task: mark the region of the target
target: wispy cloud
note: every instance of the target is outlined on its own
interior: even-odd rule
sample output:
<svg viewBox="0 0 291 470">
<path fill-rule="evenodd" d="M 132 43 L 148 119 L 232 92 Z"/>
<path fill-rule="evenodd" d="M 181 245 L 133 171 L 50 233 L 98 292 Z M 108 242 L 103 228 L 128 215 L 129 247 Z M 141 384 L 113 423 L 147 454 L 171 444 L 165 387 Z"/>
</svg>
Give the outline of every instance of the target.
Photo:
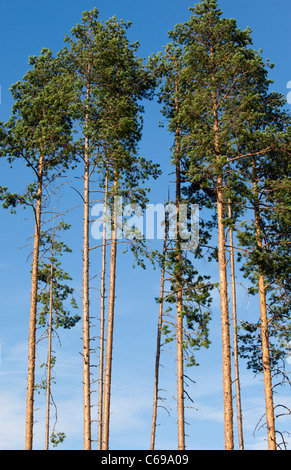
<svg viewBox="0 0 291 470">
<path fill-rule="evenodd" d="M 0 413 L 1 417 L 0 424 L 0 450 L 20 450 L 24 448 L 25 405 L 25 401 L 21 395 L 17 392 L 11 390 L 9 391 L 0 391 Z"/>
</svg>

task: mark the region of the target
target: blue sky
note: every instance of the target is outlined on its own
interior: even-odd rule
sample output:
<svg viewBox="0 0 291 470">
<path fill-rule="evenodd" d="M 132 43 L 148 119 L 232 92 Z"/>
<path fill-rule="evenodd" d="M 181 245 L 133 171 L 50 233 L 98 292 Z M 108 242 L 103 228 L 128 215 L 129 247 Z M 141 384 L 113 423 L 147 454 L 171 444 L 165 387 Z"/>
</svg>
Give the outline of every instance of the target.
<svg viewBox="0 0 291 470">
<path fill-rule="evenodd" d="M 76 23 L 81 21 L 82 11 L 97 7 L 103 20 L 113 16 L 133 23 L 128 35 L 130 41 L 139 41 L 141 45 L 139 55 L 147 58 L 151 53 L 160 51 L 167 42 L 167 32 L 177 24 L 190 18 L 188 8 L 196 3 L 188 0 L 123 1 L 111 0 L 52 0 L 48 2 L 33 0 L 2 0 L 0 4 L 0 78 L 1 92 L 0 121 L 8 120 L 13 102 L 9 90 L 11 84 L 22 78 L 28 68 L 28 56 L 38 54 L 44 46 L 56 52 L 64 45 L 64 37 Z M 118 270 L 113 369 L 111 443 L 111 449 L 148 449 L 150 434 L 157 314 L 158 308 L 154 298 L 159 295 L 159 272 L 149 268 L 145 271 L 133 269 L 131 256 L 119 254 L 117 266 Z M 24 444 L 28 322 L 30 288 L 29 269 L 29 247 L 21 249 L 33 233 L 31 215 L 20 210 L 15 216 L 1 209 L 0 280 L 0 316 L 1 320 L 0 335 L 1 354 L 0 377 L 0 449 L 22 449 Z M 213 319 L 211 333 L 212 347 L 199 355 L 200 367 L 190 370 L 189 374 L 196 383 L 189 385 L 194 403 L 187 411 L 187 449 L 223 449 L 223 409 L 219 314 L 219 300 L 216 294 L 213 305 Z M 241 29 L 251 26 L 255 49 L 263 49 L 263 56 L 276 64 L 269 76 L 274 80 L 273 89 L 287 95 L 287 83 L 291 78 L 290 46 L 291 32 L 290 27 L 291 5 L 289 0 L 221 0 L 218 4 L 226 17 L 235 17 Z M 66 432 L 67 437 L 61 449 L 82 449 L 82 395 L 81 324 L 67 334 L 60 332 L 61 347 L 57 344 L 57 382 L 54 388 L 54 397 L 58 407 L 58 430 Z M 159 128 L 160 110 L 156 102 L 146 103 L 144 132 L 140 147 L 144 156 L 160 163 L 165 173 L 160 182 L 151 182 L 151 200 L 156 203 L 162 202 L 166 196 L 170 169 L 169 163 L 171 139 L 166 130 Z M 264 410 L 263 384 L 242 366 L 241 375 L 246 449 L 266 449 L 265 432 L 259 432 L 253 437 L 254 428 Z M 157 436 L 157 449 L 177 449 L 175 403 L 171 395 L 175 395 L 175 368 L 174 351 L 169 350 L 162 356 L 161 386 L 169 407 L 167 411 L 160 409 Z M 71 215 L 73 226 L 67 241 L 74 251 L 66 260 L 66 265 L 73 277 L 79 303 L 81 298 L 81 252 L 82 214 L 80 206 Z M 20 190 L 30 174 L 19 164 L 11 171 L 5 161 L 0 161 L 0 185 L 7 185 L 13 190 Z M 44 402 L 42 396 L 36 396 L 36 407 L 35 448 L 44 448 Z M 250 318 L 254 308 L 241 287 L 238 302 L 241 317 Z M 215 280 L 218 275 L 216 265 L 210 266 L 202 262 L 201 269 L 212 273 Z M 43 363 L 46 344 L 42 342 L 38 349 L 38 361 Z M 101 265 L 99 253 L 94 251 L 92 260 L 93 270 Z M 71 191 L 68 196 L 73 206 L 80 204 L 77 194 Z M 96 296 L 95 304 L 98 309 L 98 290 L 91 290 Z M 97 401 L 97 394 L 93 394 L 93 400 Z"/>
</svg>

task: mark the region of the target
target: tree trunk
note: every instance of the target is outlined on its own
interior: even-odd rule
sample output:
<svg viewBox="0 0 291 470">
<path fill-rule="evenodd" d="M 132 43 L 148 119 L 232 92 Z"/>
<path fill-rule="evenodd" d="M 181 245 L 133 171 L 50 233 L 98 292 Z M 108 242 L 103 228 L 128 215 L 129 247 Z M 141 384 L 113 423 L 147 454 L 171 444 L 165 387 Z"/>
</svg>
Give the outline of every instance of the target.
<svg viewBox="0 0 291 470">
<path fill-rule="evenodd" d="M 101 297 L 100 330 L 100 343 L 99 366 L 99 385 L 98 408 L 98 427 L 97 446 L 98 450 L 102 450 L 102 439 L 103 417 L 103 399 L 104 377 L 104 342 L 105 320 L 105 282 L 106 260 L 106 234 L 107 220 L 106 221 L 107 214 L 107 207 L 108 183 L 107 166 L 106 169 L 105 183 L 104 204 L 104 211 L 103 215 L 104 219 L 103 224 L 103 235 L 102 258 L 101 283 Z"/>
<path fill-rule="evenodd" d="M 157 342 L 155 368 L 154 396 L 153 401 L 153 413 L 152 420 L 151 439 L 150 450 L 154 450 L 155 447 L 156 431 L 157 411 L 158 405 L 159 377 L 160 358 L 161 346 L 161 337 L 163 317 L 163 304 L 165 277 L 165 263 L 167 240 L 167 217 L 165 213 L 165 231 L 163 245 L 163 254 L 161 274 L 160 291 L 160 296 L 159 315 L 158 319 Z"/>
<path fill-rule="evenodd" d="M 178 125 L 175 132 L 175 151 L 176 173 L 176 203 L 177 225 L 177 240 L 176 251 L 177 249 L 176 261 L 178 266 L 176 282 L 177 282 L 177 332 L 176 336 L 177 350 L 177 407 L 178 429 L 178 450 L 185 450 L 185 425 L 184 402 L 184 368 L 183 345 L 183 318 L 182 313 L 183 309 L 182 286 L 181 282 L 182 278 L 182 256 L 180 230 L 180 213 L 181 191 L 180 157 L 180 130 Z M 178 76 L 178 70 L 176 70 L 175 89 L 175 110 L 178 115 L 179 110 L 178 91 L 179 91 Z"/>
<path fill-rule="evenodd" d="M 271 368 L 270 359 L 269 336 L 268 318 L 267 314 L 265 281 L 264 276 L 261 272 L 260 268 L 258 268 L 259 282 L 259 294 L 261 323 L 261 336 L 262 356 L 264 380 L 265 392 L 266 420 L 267 424 L 268 442 L 268 450 L 276 450 L 275 420 L 274 413 L 273 393 Z M 253 158 L 252 170 L 253 168 L 253 182 L 254 204 L 255 223 L 256 233 L 256 241 L 259 248 L 263 247 L 260 219 L 260 213 L 258 195 L 258 188 L 255 162 Z"/>
<path fill-rule="evenodd" d="M 234 370 L 235 378 L 236 396 L 237 416 L 238 430 L 238 434 L 239 446 L 240 450 L 244 450 L 243 430 L 242 421 L 241 393 L 240 382 L 238 352 L 237 322 L 236 292 L 235 271 L 234 253 L 233 244 L 233 230 L 231 226 L 229 230 L 230 248 L 230 253 L 231 275 L 232 297 L 232 303 L 233 325 L 233 340 L 234 362 Z M 228 215 L 231 220 L 232 214 L 231 204 L 229 200 L 228 207 Z"/>
<path fill-rule="evenodd" d="M 84 450 L 91 450 L 91 408 L 90 385 L 90 329 L 89 306 L 89 170 L 90 164 L 89 151 L 88 122 L 89 118 L 87 113 L 86 117 L 85 130 L 85 143 L 84 166 L 84 204 L 83 227 L 83 390 L 84 434 Z M 86 98 L 89 99 L 89 94 L 90 88 L 88 84 L 87 87 Z M 87 107 L 89 106 L 87 101 Z"/>
<path fill-rule="evenodd" d="M 178 450 L 185 450 L 185 427 L 184 404 L 184 368 L 183 345 L 183 318 L 182 314 L 183 306 L 182 290 L 181 281 L 181 268 L 177 275 L 177 402 L 178 424 Z M 178 234 L 177 248 L 177 252 L 176 261 L 180 267 L 182 262 L 181 244 Z M 179 221 L 178 223 L 178 233 L 179 231 Z"/>
<path fill-rule="evenodd" d="M 214 144 L 217 168 L 217 208 L 218 230 L 218 256 L 219 268 L 220 290 L 221 320 L 222 344 L 223 387 L 224 395 L 224 420 L 225 450 L 233 450 L 234 443 L 233 434 L 233 414 L 232 391 L 231 366 L 230 331 L 229 319 L 228 296 L 225 244 L 225 227 L 223 223 L 224 215 L 223 177 L 220 165 L 219 121 L 218 114 L 218 106 L 215 92 L 213 92 L 213 118 Z"/>
<path fill-rule="evenodd" d="M 108 312 L 107 333 L 106 342 L 106 354 L 105 371 L 104 394 L 103 428 L 102 437 L 102 450 L 108 450 L 109 446 L 109 436 L 110 414 L 111 389 L 112 367 L 113 338 L 114 322 L 115 292 L 116 270 L 117 240 L 117 217 L 116 208 L 114 205 L 113 214 L 112 230 L 111 239 L 110 270 L 110 280 L 109 291 Z M 114 183 L 114 190 L 117 188 L 117 181 L 115 178 Z"/>
<path fill-rule="evenodd" d="M 39 248 L 39 242 L 41 221 L 42 203 L 43 170 L 44 164 L 44 157 L 41 153 L 39 161 L 38 174 L 38 182 L 36 206 L 35 219 L 35 227 L 33 253 L 32 274 L 31 295 L 30 319 L 29 324 L 28 358 L 27 394 L 26 411 L 26 429 L 25 446 L 26 450 L 32 450 L 33 442 L 34 407 L 35 372 L 35 351 L 36 329 L 37 305 L 38 281 Z"/>
<path fill-rule="evenodd" d="M 225 227 L 223 223 L 224 213 L 223 178 L 221 164 L 220 149 L 219 126 L 218 103 L 215 89 L 213 87 L 212 94 L 213 128 L 214 136 L 214 145 L 215 157 L 217 168 L 217 185 L 216 189 L 217 197 L 218 240 L 218 256 L 219 268 L 220 290 L 221 322 L 222 346 L 223 387 L 224 401 L 224 422 L 225 450 L 233 450 L 234 445 L 233 432 L 233 414 L 232 391 L 231 366 L 230 331 L 229 320 L 228 295 L 225 244 Z M 216 66 L 214 62 L 214 49 L 212 45 L 210 49 L 210 53 L 212 68 L 211 80 L 215 88 L 215 76 Z"/>
<path fill-rule="evenodd" d="M 178 422 L 178 450 L 185 450 L 185 428 L 184 405 L 184 367 L 183 360 L 184 362 L 183 353 L 183 328 L 182 305 L 182 293 L 180 287 L 177 294 L 177 400 Z"/>
<path fill-rule="evenodd" d="M 228 300 L 226 265 L 225 246 L 225 228 L 223 222 L 224 214 L 223 203 L 222 184 L 221 177 L 218 177 L 217 204 L 218 226 L 218 254 L 219 268 L 220 290 L 221 320 L 222 342 L 222 355 L 223 377 L 224 403 L 225 442 L 225 450 L 233 450 L 233 415 L 232 392 L 231 365 L 230 334 Z"/>
<path fill-rule="evenodd" d="M 47 370 L 46 393 L 46 427 L 45 446 L 45 450 L 49 450 L 49 433 L 50 411 L 50 405 L 51 383 L 51 365 L 52 343 L 52 321 L 53 299 L 53 260 L 51 260 L 50 287 L 49 315 L 48 336 L 48 347 L 47 366 Z M 53 257 L 53 249 L 54 235 L 52 238 L 52 242 L 51 257 Z"/>
</svg>

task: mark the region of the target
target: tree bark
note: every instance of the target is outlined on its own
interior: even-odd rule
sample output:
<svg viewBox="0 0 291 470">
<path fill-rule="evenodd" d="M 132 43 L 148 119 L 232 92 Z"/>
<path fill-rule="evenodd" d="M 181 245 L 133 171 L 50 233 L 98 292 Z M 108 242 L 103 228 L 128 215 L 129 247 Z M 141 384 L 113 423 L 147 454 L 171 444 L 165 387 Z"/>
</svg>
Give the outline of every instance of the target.
<svg viewBox="0 0 291 470">
<path fill-rule="evenodd" d="M 25 446 L 26 450 L 32 450 L 33 444 L 34 407 L 35 372 L 35 353 L 36 331 L 37 304 L 38 284 L 39 245 L 42 207 L 42 193 L 43 179 L 44 157 L 42 152 L 39 159 L 38 174 L 38 180 L 37 195 L 35 217 L 35 223 L 32 270 L 31 301 L 29 327 L 28 354 L 28 364 L 27 387 L 26 416 L 26 429 Z"/>
</svg>

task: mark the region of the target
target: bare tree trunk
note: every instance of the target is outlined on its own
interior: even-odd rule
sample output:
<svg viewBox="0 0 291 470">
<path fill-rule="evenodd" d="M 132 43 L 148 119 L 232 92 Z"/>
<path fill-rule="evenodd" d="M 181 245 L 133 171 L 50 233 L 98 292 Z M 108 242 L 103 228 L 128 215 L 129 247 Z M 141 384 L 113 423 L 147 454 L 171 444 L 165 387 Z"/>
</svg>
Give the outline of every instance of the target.
<svg viewBox="0 0 291 470">
<path fill-rule="evenodd" d="M 224 395 L 224 412 L 225 434 L 225 450 L 233 450 L 233 417 L 232 394 L 231 365 L 230 337 L 229 324 L 228 298 L 227 287 L 226 263 L 225 248 L 225 229 L 222 221 L 224 216 L 222 191 L 218 190 L 217 210 L 218 216 L 218 255 L 219 267 L 220 289 L 221 320 L 222 338 L 223 383 Z M 221 186 L 220 177 L 217 186 Z"/>
<path fill-rule="evenodd" d="M 181 283 L 181 272 L 178 272 L 177 275 L 177 402 L 178 424 L 178 450 L 185 450 L 185 424 L 184 401 L 184 368 L 183 345 L 183 317 L 182 313 L 183 307 L 182 288 Z M 178 234 L 177 248 L 177 252 L 176 261 L 180 267 L 182 262 L 181 244 Z M 178 223 L 178 232 L 179 230 L 179 221 Z"/>
<path fill-rule="evenodd" d="M 218 228 L 218 255 L 219 267 L 220 289 L 221 320 L 222 340 L 223 389 L 224 391 L 224 412 L 225 434 L 225 450 L 233 450 L 233 415 L 232 392 L 231 365 L 230 334 L 228 302 L 227 280 L 226 267 L 225 244 L 225 228 L 223 222 L 224 214 L 223 205 L 222 182 L 220 176 L 218 179 L 217 202 Z"/>
<path fill-rule="evenodd" d="M 229 230 L 230 248 L 230 253 L 231 275 L 232 297 L 232 303 L 233 325 L 233 340 L 234 362 L 234 370 L 235 378 L 236 396 L 237 416 L 238 430 L 238 434 L 239 446 L 240 450 L 244 450 L 243 428 L 242 421 L 241 391 L 240 386 L 240 381 L 238 351 L 237 323 L 236 289 L 235 274 L 234 252 L 233 243 L 233 230 L 231 226 Z M 228 215 L 231 220 L 232 214 L 231 204 L 229 200 L 228 207 Z"/>
<path fill-rule="evenodd" d="M 111 240 L 110 269 L 110 281 L 109 290 L 108 315 L 106 345 L 105 379 L 104 386 L 104 401 L 103 420 L 102 443 L 102 450 L 108 450 L 109 446 L 109 437 L 110 415 L 111 388 L 112 368 L 113 337 L 114 325 L 115 292 L 116 272 L 117 239 L 117 209 L 114 204 Z M 115 178 L 114 183 L 114 190 L 117 188 L 117 181 Z"/>
<path fill-rule="evenodd" d="M 36 330 L 37 304 L 38 280 L 39 248 L 40 229 L 41 223 L 42 201 L 43 172 L 44 162 L 44 157 L 41 153 L 39 161 L 38 174 L 38 182 L 36 206 L 35 217 L 35 227 L 33 253 L 32 273 L 31 296 L 31 302 L 30 313 L 29 330 L 28 353 L 28 364 L 27 387 L 26 416 L 26 429 L 25 446 L 26 450 L 32 450 L 33 444 L 34 407 L 35 372 L 35 352 Z"/>
<path fill-rule="evenodd" d="M 184 398 L 184 368 L 183 345 L 183 318 L 182 314 L 183 308 L 182 287 L 181 283 L 182 275 L 181 269 L 182 261 L 181 240 L 180 233 L 180 213 L 181 191 L 180 157 L 180 130 L 178 125 L 175 132 L 175 151 L 176 173 L 176 203 L 177 225 L 177 240 L 176 251 L 177 249 L 176 261 L 178 265 L 177 278 L 177 332 L 176 336 L 177 352 L 177 407 L 178 429 L 178 450 L 185 450 L 185 421 Z M 176 114 L 179 110 L 178 93 L 179 89 L 178 80 L 178 70 L 176 70 L 175 91 L 175 104 Z"/>
<path fill-rule="evenodd" d="M 161 274 L 160 291 L 159 318 L 158 316 L 157 342 L 156 354 L 155 367 L 155 377 L 154 388 L 153 407 L 152 424 L 151 435 L 151 439 L 150 450 L 154 450 L 155 446 L 156 432 L 157 412 L 158 402 L 159 380 L 160 355 L 161 351 L 161 337 L 163 317 L 163 299 L 164 295 L 165 273 L 165 262 L 167 242 L 167 217 L 165 213 L 165 229 L 163 245 L 163 253 Z"/>
<path fill-rule="evenodd" d="M 105 185 L 104 204 L 104 211 L 103 215 L 104 219 L 103 224 L 103 235 L 102 258 L 101 283 L 101 297 L 100 330 L 100 343 L 99 366 L 99 386 L 98 409 L 98 427 L 97 446 L 98 450 L 102 450 L 102 439 L 103 417 L 103 399 L 104 377 L 104 342 L 105 320 L 105 283 L 106 261 L 106 243 L 107 211 L 108 182 L 108 176 L 107 172 L 108 168 L 106 167 Z"/>
<path fill-rule="evenodd" d="M 185 427 L 184 404 L 184 367 L 183 360 L 184 362 L 183 353 L 183 328 L 182 305 L 182 294 L 180 288 L 177 294 L 177 392 L 178 426 L 178 450 L 185 450 Z"/>
<path fill-rule="evenodd" d="M 266 301 L 266 292 L 264 275 L 260 272 L 260 268 L 258 268 L 259 274 L 259 296 L 261 320 L 261 335 L 262 357 L 264 378 L 265 394 L 266 417 L 268 438 L 268 446 L 269 450 L 276 450 L 276 439 L 275 426 L 274 407 L 273 396 L 272 379 L 270 358 L 269 335 L 268 319 Z M 259 248 L 263 247 L 260 219 L 260 213 L 258 197 L 258 188 L 255 162 L 253 158 L 253 181 L 254 203 L 255 224 L 256 230 L 256 241 Z"/>
<path fill-rule="evenodd" d="M 48 336 L 48 346 L 47 365 L 47 369 L 46 392 L 46 427 L 45 446 L 45 450 L 49 450 L 49 433 L 50 411 L 50 405 L 51 383 L 51 365 L 52 343 L 52 321 L 53 299 L 53 260 L 51 260 L 50 285 L 50 290 L 49 313 Z M 53 257 L 54 247 L 53 249 L 54 235 L 53 233 L 52 240 L 51 257 Z"/>
<path fill-rule="evenodd" d="M 89 118 L 87 113 L 86 117 L 85 130 L 84 178 L 84 204 L 83 227 L 83 396 L 84 418 L 84 450 L 91 450 L 91 412 L 90 379 L 90 329 L 89 306 L 89 171 L 90 165 L 89 148 L 88 125 Z M 88 103 L 89 97 L 90 87 L 88 84 L 86 93 L 87 103 L 87 110 L 89 105 Z"/>
</svg>

